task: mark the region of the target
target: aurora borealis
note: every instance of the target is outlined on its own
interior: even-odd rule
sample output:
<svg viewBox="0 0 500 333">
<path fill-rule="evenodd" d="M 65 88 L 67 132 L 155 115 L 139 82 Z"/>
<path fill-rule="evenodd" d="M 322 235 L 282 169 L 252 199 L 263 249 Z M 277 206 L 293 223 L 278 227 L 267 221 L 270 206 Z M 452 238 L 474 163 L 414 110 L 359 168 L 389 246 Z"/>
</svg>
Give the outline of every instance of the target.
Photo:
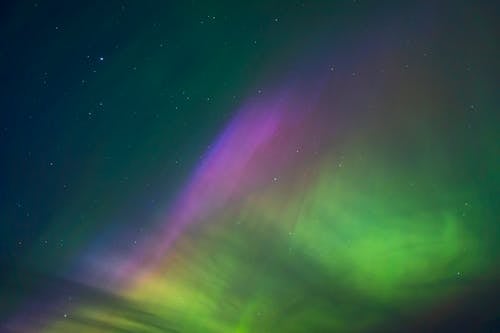
<svg viewBox="0 0 500 333">
<path fill-rule="evenodd" d="M 183 332 L 187 333 L 364 332 L 496 332 L 499 325 L 500 248 L 498 215 L 500 171 L 498 7 L 491 1 L 416 2 L 326 1 L 183 2 L 114 0 L 110 1 L 21 1 L 0 5 L 2 90 L 0 128 L 2 172 L 0 178 L 0 332 Z"/>
</svg>

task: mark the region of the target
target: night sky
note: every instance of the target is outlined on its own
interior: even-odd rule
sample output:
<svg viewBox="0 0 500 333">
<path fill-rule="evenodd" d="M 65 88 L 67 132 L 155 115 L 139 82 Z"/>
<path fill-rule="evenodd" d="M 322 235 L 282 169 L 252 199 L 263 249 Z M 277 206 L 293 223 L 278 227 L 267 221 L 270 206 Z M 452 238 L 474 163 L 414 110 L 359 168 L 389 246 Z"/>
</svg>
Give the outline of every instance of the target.
<svg viewBox="0 0 500 333">
<path fill-rule="evenodd" d="M 174 332 L 199 333 L 448 332 L 497 332 L 500 325 L 500 90 L 500 41 L 499 7 L 494 1 L 131 1 L 43 1 L 2 1 L 0 11 L 0 332 Z"/>
</svg>

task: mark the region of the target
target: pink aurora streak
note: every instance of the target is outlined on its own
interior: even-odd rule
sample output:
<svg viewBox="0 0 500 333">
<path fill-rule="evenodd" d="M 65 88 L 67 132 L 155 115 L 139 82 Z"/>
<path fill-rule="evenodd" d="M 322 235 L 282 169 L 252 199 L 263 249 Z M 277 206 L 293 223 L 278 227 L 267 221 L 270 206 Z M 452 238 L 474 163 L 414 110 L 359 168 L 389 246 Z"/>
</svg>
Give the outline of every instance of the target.
<svg viewBox="0 0 500 333">
<path fill-rule="evenodd" d="M 272 183 L 275 176 L 281 169 L 289 168 L 300 155 L 295 153 L 299 147 L 303 148 L 311 131 L 310 124 L 305 123 L 306 110 L 310 106 L 306 99 L 299 99 L 305 95 L 292 94 L 290 89 L 272 99 L 261 98 L 247 103 L 237 114 L 209 150 L 190 180 L 171 207 L 167 216 L 160 221 L 159 227 L 149 240 L 148 244 L 130 255 L 116 261 L 108 269 L 104 268 L 106 276 L 115 282 L 128 284 L 154 267 L 159 261 L 163 260 L 187 227 L 200 222 L 229 203 L 242 198 L 254 189 Z"/>
</svg>

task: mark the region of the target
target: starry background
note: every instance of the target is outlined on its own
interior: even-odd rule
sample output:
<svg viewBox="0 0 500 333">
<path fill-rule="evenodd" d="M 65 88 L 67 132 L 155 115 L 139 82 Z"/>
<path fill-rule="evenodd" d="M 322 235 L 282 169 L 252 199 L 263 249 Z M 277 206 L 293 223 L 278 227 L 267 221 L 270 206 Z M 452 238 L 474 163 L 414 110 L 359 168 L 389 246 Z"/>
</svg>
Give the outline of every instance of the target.
<svg viewBox="0 0 500 333">
<path fill-rule="evenodd" d="M 493 1 L 393 2 L 351 1 L 254 1 L 249 3 L 198 1 L 19 1 L 0 4 L 0 70 L 2 82 L 0 112 L 0 332 L 307 332 L 494 331 L 498 323 L 499 237 L 499 175 L 498 10 Z"/>
</svg>

